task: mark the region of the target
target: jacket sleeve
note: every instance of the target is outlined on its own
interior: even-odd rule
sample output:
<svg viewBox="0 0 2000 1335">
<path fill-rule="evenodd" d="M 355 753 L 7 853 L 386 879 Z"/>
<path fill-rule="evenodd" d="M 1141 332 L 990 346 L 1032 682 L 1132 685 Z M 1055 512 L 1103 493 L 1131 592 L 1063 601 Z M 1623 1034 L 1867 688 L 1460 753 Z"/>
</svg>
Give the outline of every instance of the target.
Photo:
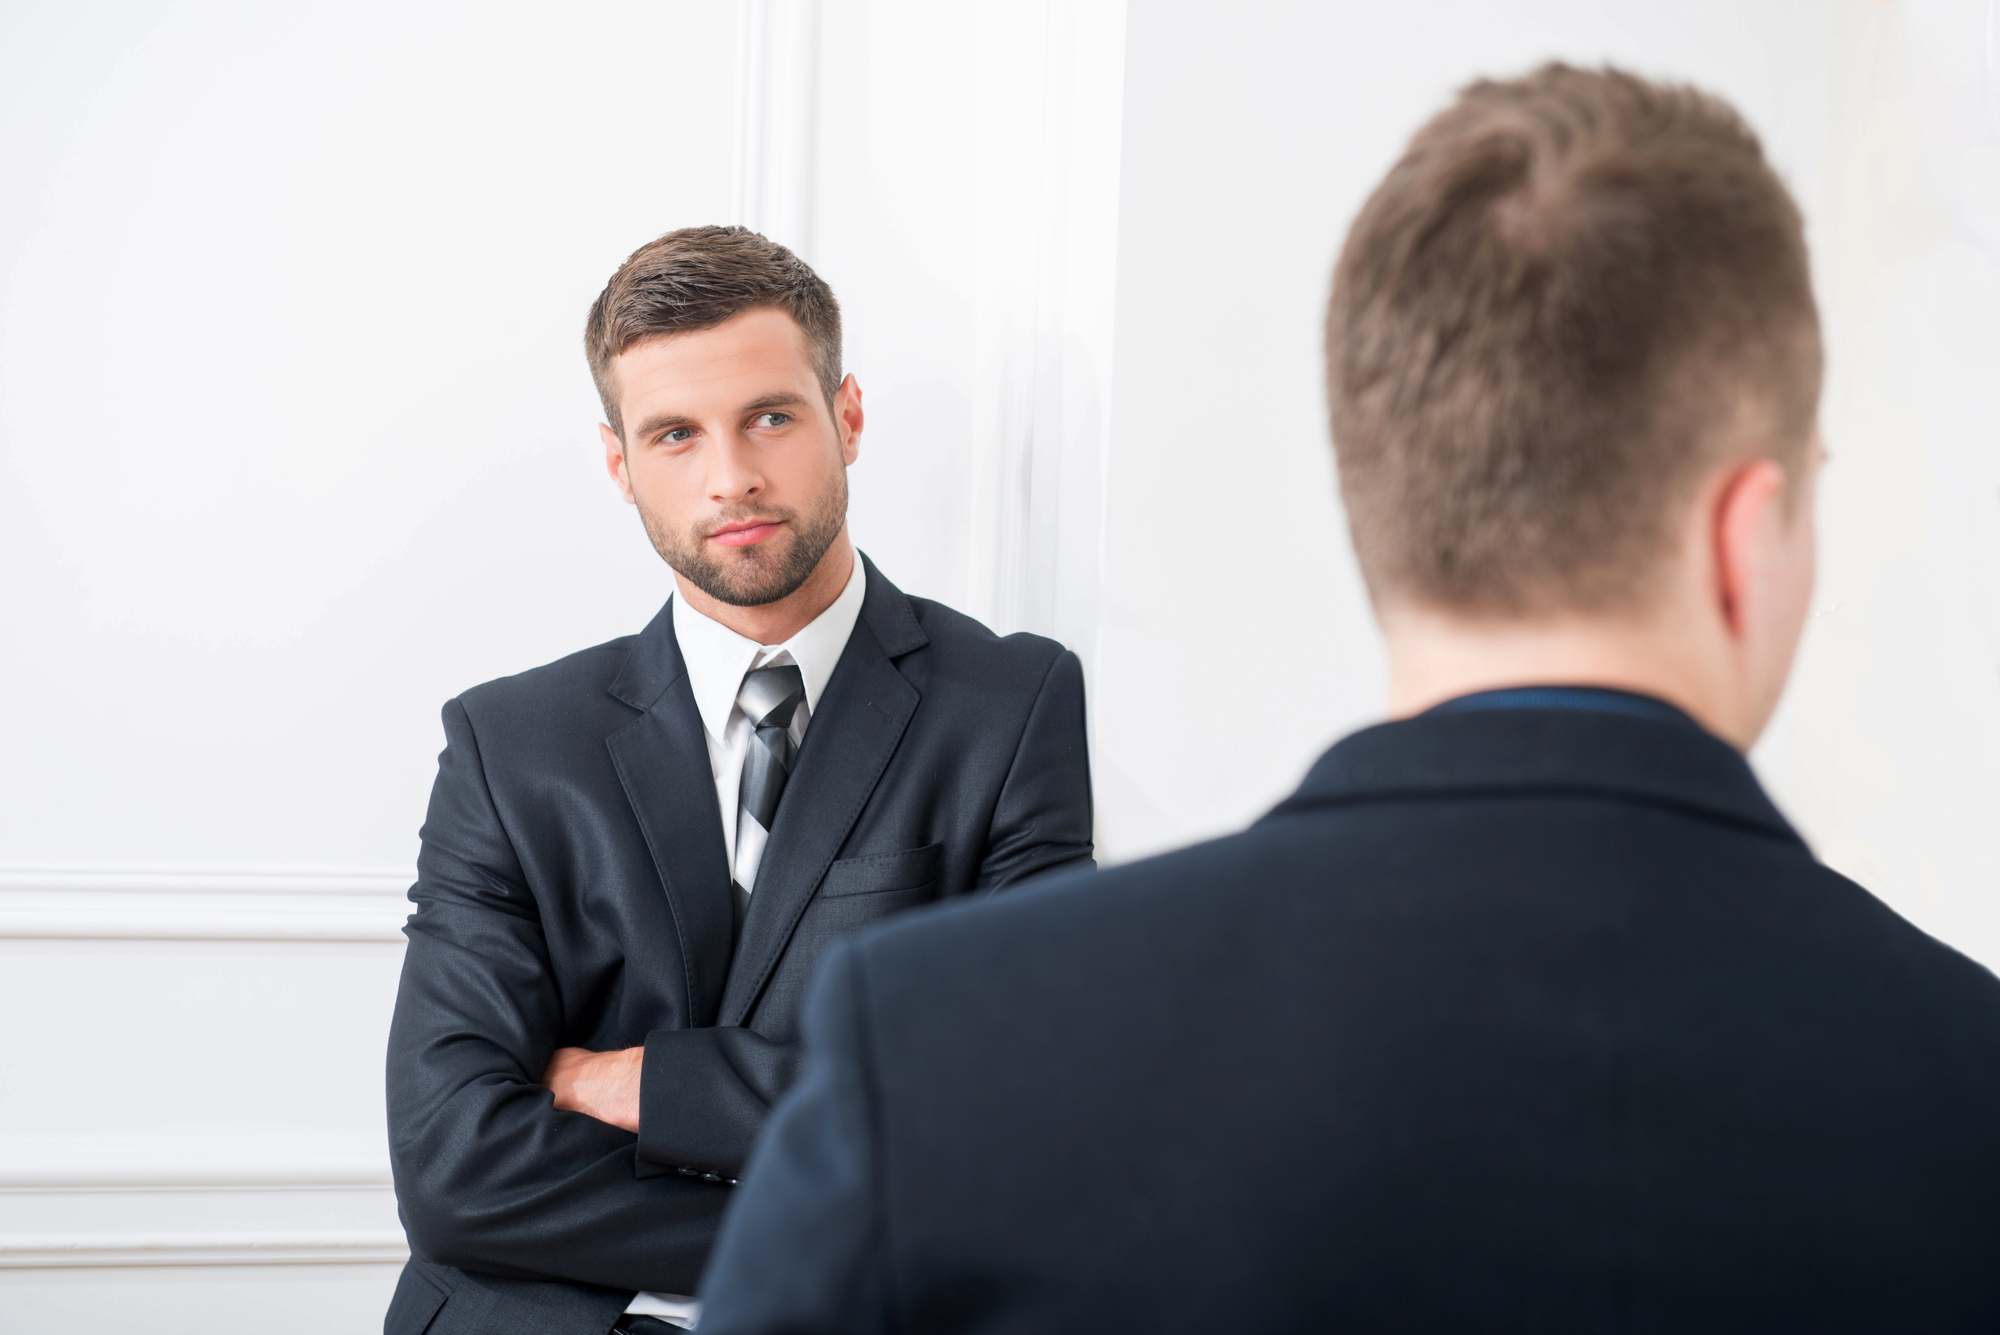
<svg viewBox="0 0 2000 1335">
<path fill-rule="evenodd" d="M 804 1050 L 800 1043 L 776 1043 L 746 1027 L 722 1026 L 655 1031 L 647 1035 L 642 1064 L 638 1171 L 643 1175 L 688 1171 L 732 1181 L 739 1172 L 771 1108 L 799 1077 Z"/>
<path fill-rule="evenodd" d="M 635 1175 L 635 1136 L 580 1113 L 557 1111 L 541 1077 L 562 1033 L 563 1001 L 552 971 L 537 905 L 491 797 L 472 724 L 459 701 L 444 708 L 446 741 L 424 829 L 407 948 L 389 1041 L 387 1092 L 392 1165 L 401 1214 L 414 1253 L 423 1259 L 496 1275 L 587 1283 L 614 1289 L 692 1293 L 726 1188 L 681 1177 L 646 1180 Z"/>
<path fill-rule="evenodd" d="M 804 1023 L 808 1059 L 800 1082 L 775 1110 L 733 1202 L 702 1285 L 701 1335 L 809 1335 L 874 1332 L 885 1328 L 885 1277 L 881 1256 L 878 1145 L 872 1132 L 872 1074 L 867 1068 L 865 985 L 856 950 L 842 945 L 829 955 L 808 995 Z"/>
<path fill-rule="evenodd" d="M 1074 653 L 1063 649 L 1051 663 L 1032 706 L 996 806 L 975 888 L 982 890 L 999 889 L 1059 868 L 1075 870 L 1094 867 L 1093 814 L 1085 717 L 1084 684 L 1080 662 Z"/>
</svg>

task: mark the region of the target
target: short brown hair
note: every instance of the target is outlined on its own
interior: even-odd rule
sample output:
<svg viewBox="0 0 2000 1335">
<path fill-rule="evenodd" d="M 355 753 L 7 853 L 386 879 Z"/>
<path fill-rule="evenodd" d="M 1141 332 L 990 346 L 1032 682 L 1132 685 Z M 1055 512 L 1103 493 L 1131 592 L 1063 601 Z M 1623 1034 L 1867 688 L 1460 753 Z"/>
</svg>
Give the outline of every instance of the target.
<svg viewBox="0 0 2000 1335">
<path fill-rule="evenodd" d="M 842 378 L 841 327 L 839 305 L 827 284 L 789 249 L 741 226 L 702 226 L 673 230 L 635 251 L 616 271 L 590 309 L 585 332 L 585 351 L 609 424 L 622 440 L 623 428 L 610 368 L 613 359 L 634 345 L 650 339 L 711 328 L 752 309 L 773 308 L 786 312 L 803 329 L 814 370 L 830 406 Z"/>
<path fill-rule="evenodd" d="M 1795 476 L 1816 414 L 1822 359 L 1801 216 L 1745 122 L 1725 102 L 1689 87 L 1657 84 L 1611 68 L 1591 72 L 1553 63 L 1515 81 L 1474 83 L 1422 130 L 1361 210 L 1337 263 L 1326 323 L 1327 389 L 1332 432 L 1351 535 L 1371 592 L 1465 613 L 1604 611 L 1645 593 L 1672 541 L 1675 520 L 1703 474 L 1742 433 L 1730 429 L 1750 410 L 1775 456 Z"/>
</svg>

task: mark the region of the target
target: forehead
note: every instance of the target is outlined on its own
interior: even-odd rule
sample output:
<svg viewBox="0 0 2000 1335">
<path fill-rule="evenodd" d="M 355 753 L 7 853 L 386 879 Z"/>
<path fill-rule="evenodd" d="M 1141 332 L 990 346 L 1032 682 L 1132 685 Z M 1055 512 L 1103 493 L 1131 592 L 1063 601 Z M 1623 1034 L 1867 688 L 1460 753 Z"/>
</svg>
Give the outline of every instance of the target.
<svg viewBox="0 0 2000 1335">
<path fill-rule="evenodd" d="M 669 407 L 725 406 L 783 390 L 809 394 L 816 382 L 804 331 L 786 312 L 760 307 L 707 329 L 647 339 L 613 358 L 610 364 L 622 411 L 628 418 L 636 412 Z"/>
</svg>

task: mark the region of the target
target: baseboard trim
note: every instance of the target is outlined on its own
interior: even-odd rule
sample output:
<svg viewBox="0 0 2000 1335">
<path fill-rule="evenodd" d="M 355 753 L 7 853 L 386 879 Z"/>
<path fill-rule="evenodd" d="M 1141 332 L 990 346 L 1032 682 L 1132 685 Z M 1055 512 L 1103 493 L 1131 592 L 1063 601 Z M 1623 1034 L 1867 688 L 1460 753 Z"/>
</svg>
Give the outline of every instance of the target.
<svg viewBox="0 0 2000 1335">
<path fill-rule="evenodd" d="M 405 895 L 413 877 L 403 870 L 295 867 L 255 868 L 0 867 L 0 940 L 61 939 L 398 942 L 411 907 Z"/>
</svg>

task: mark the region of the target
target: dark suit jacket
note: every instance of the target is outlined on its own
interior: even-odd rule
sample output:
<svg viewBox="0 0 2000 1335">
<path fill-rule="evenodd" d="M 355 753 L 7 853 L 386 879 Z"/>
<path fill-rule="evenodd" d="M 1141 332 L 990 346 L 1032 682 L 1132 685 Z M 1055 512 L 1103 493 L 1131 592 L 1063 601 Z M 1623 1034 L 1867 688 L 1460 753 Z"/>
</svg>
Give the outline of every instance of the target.
<svg viewBox="0 0 2000 1335">
<path fill-rule="evenodd" d="M 864 935 L 830 957 L 807 1009 L 808 1068 L 754 1155 L 705 1281 L 702 1335 L 827 1332 L 2000 1330 L 2000 982 L 1812 859 L 1734 750 L 1687 722 L 1521 709 L 1427 716 L 1366 730 L 1332 749 L 1291 799 L 1246 833 L 1141 864 L 926 915 Z"/>
<path fill-rule="evenodd" d="M 832 941 L 908 907 L 1007 885 L 1056 865 L 1090 865 L 1091 825 L 1081 674 L 1075 656 L 1039 636 L 999 637 L 941 605 L 904 596 L 869 565 L 865 604 L 810 724 L 778 812 L 733 958 L 730 878 L 706 744 L 667 610 L 643 632 L 468 692 L 444 708 L 446 742 L 426 824 L 388 1060 L 388 1107 L 396 1188 L 413 1255 L 387 1322 L 389 1335 L 430 1331 L 601 1335 L 637 1289 L 692 1293 L 730 1188 L 685 1173 L 732 1176 L 798 1063 L 796 1020 L 801 990 Z M 615 1049 L 645 1044 L 639 1136 L 555 1108 L 539 1077 L 557 1046 Z"/>
</svg>

